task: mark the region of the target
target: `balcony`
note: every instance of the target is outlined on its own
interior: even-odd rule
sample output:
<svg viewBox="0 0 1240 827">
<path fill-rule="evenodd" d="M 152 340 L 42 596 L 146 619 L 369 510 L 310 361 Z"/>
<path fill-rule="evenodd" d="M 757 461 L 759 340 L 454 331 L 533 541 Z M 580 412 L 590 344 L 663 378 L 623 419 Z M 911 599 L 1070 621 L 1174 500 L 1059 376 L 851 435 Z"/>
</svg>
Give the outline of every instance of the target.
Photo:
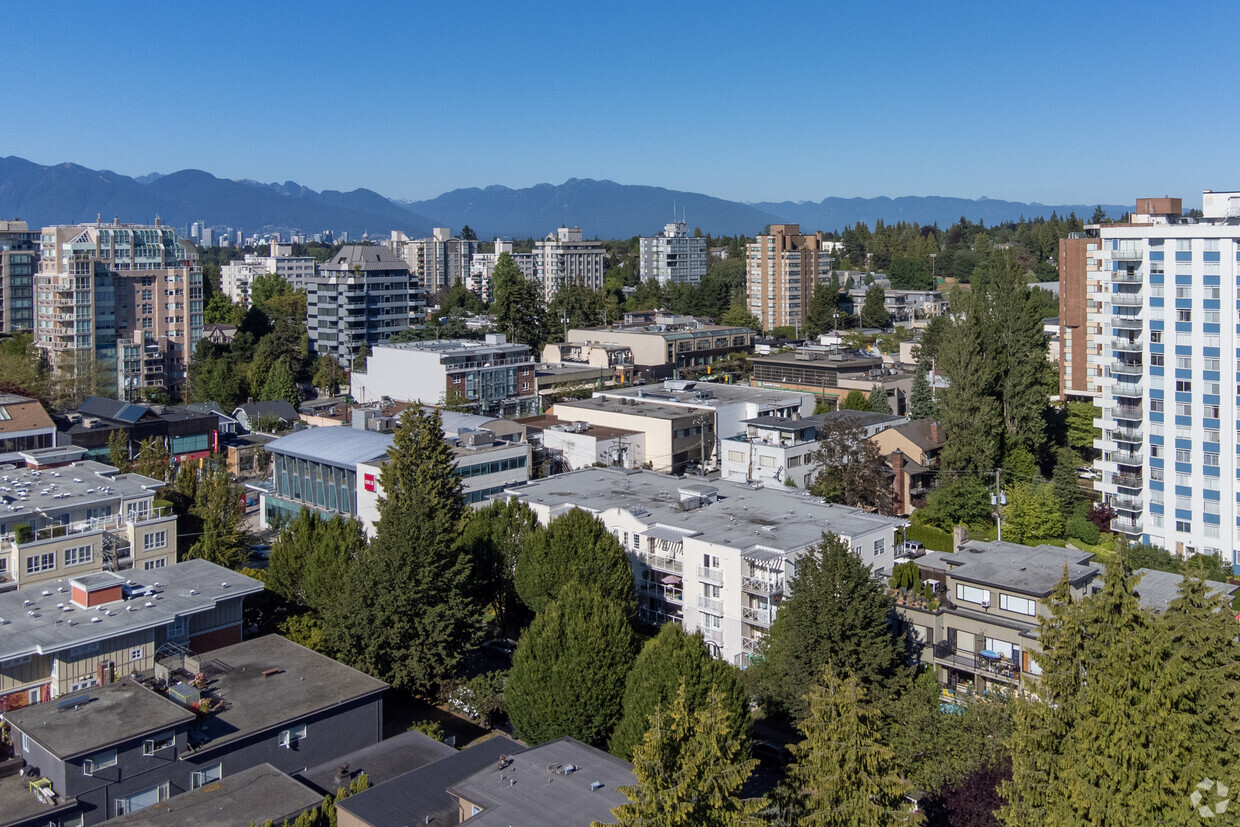
<svg viewBox="0 0 1240 827">
<path fill-rule="evenodd" d="M 1136 307 L 1140 307 L 1145 304 L 1143 295 L 1132 293 L 1115 293 L 1110 296 L 1110 302 L 1113 306 Z"/>
<path fill-rule="evenodd" d="M 763 595 L 782 594 L 784 584 L 782 578 L 778 578 L 770 580 L 749 576 L 742 577 L 742 589 L 747 592 Z"/>
<path fill-rule="evenodd" d="M 1112 412 L 1112 416 L 1115 420 L 1132 421 L 1142 422 L 1144 413 L 1142 405 L 1117 405 L 1111 408 Z"/>
<path fill-rule="evenodd" d="M 1138 271 L 1131 272 L 1125 271 L 1116 271 L 1111 274 L 1111 281 L 1115 283 L 1124 284 L 1143 284 L 1145 279 L 1144 275 Z"/>
<path fill-rule="evenodd" d="M 753 625 L 765 627 L 769 627 L 771 623 L 771 613 L 769 609 L 765 609 L 749 607 L 743 607 L 742 612 L 742 620 Z"/>
<path fill-rule="evenodd" d="M 1143 258 L 1143 252 L 1141 249 L 1134 248 L 1130 249 L 1114 249 L 1110 251 L 1112 261 L 1141 261 Z"/>
<path fill-rule="evenodd" d="M 1116 381 L 1111 388 L 1112 395 L 1118 398 L 1143 398 L 1143 384 L 1140 382 L 1132 382 L 1128 381 L 1120 382 Z"/>
<path fill-rule="evenodd" d="M 1109 500 L 1109 504 L 1114 508 L 1126 511 L 1139 512 L 1143 511 L 1143 503 L 1141 498 L 1124 495 L 1114 495 Z"/>
<path fill-rule="evenodd" d="M 747 637 L 742 637 L 742 650 L 743 652 L 752 654 L 758 652 L 761 645 L 762 638 L 760 637 L 751 638 Z"/>
<path fill-rule="evenodd" d="M 1143 477 L 1139 474 L 1119 473 L 1113 473 L 1111 479 L 1112 484 L 1122 488 L 1139 489 L 1144 489 Z"/>
<path fill-rule="evenodd" d="M 723 614 L 723 604 L 721 600 L 714 599 L 703 596 L 698 596 L 698 608 L 712 614 L 722 616 Z"/>
<path fill-rule="evenodd" d="M 958 651 L 944 642 L 934 646 L 934 659 L 937 664 L 961 671 L 973 673 L 980 676 L 1014 682 L 1019 682 L 1021 675 L 1020 663 L 1005 657 L 989 658 L 970 651 Z"/>
<path fill-rule="evenodd" d="M 723 580 L 722 570 L 698 566 L 698 575 L 699 579 L 718 584 L 722 584 Z"/>
<path fill-rule="evenodd" d="M 683 626 L 683 618 L 679 615 L 665 612 L 643 607 L 638 610 L 639 619 L 646 623 L 657 626 L 663 625 L 667 623 L 676 623 Z"/>
<path fill-rule="evenodd" d="M 1111 340 L 1111 347 L 1113 352 L 1135 352 L 1139 353 L 1143 351 L 1144 344 L 1140 337 L 1135 337 L 1131 338 L 1125 337 L 1116 337 Z"/>
<path fill-rule="evenodd" d="M 1141 429 L 1116 428 L 1109 431 L 1109 435 L 1112 440 L 1119 442 L 1139 443 L 1143 442 L 1143 433 Z"/>
<path fill-rule="evenodd" d="M 673 557 L 651 554 L 643 554 L 642 558 L 650 568 L 656 569 L 662 571 L 677 573 L 683 573 L 684 567 L 683 561 L 677 559 Z"/>
<path fill-rule="evenodd" d="M 1143 464 L 1143 454 L 1138 451 L 1129 452 L 1127 451 L 1111 451 L 1105 453 L 1106 461 L 1127 465 L 1136 465 L 1138 466 Z"/>
<path fill-rule="evenodd" d="M 1139 330 L 1143 329 L 1143 320 L 1138 316 L 1124 316 L 1116 315 L 1111 317 L 1110 321 L 1113 329 L 1121 330 Z"/>
<path fill-rule="evenodd" d="M 721 646 L 723 642 L 723 634 L 721 630 L 717 629 L 713 629 L 703 626 L 699 626 L 698 630 L 702 635 L 705 640 L 710 641 Z"/>
<path fill-rule="evenodd" d="M 1110 370 L 1112 375 L 1144 376 L 1144 366 L 1142 360 L 1139 359 L 1135 360 L 1117 360 L 1111 363 Z"/>
<path fill-rule="evenodd" d="M 1129 519 L 1118 518 L 1111 521 L 1110 526 L 1112 532 L 1119 533 L 1123 533 L 1127 535 L 1140 535 L 1143 531 L 1142 521 L 1138 519 L 1129 520 Z"/>
</svg>

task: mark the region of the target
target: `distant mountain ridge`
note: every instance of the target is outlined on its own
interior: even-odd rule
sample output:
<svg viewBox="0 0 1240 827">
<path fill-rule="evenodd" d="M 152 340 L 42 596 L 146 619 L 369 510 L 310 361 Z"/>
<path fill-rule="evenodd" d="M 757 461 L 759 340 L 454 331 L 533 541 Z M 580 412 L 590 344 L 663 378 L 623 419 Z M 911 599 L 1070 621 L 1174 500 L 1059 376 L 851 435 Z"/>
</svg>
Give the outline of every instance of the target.
<svg viewBox="0 0 1240 827">
<path fill-rule="evenodd" d="M 543 237 L 561 225 L 580 226 L 587 237 L 622 238 L 657 233 L 668 222 L 683 214 L 689 226 L 714 234 L 757 234 L 769 223 L 798 223 L 804 231 L 841 231 L 850 224 L 906 221 L 947 227 L 962 217 L 992 225 L 1005 221 L 1073 213 L 1088 219 L 1096 205 L 1047 205 L 987 199 L 974 200 L 948 197 L 849 198 L 829 197 L 819 202 L 736 202 L 697 193 L 601 180 L 571 178 L 560 185 L 544 184 L 518 189 L 498 185 L 454 190 L 427 201 L 395 201 L 368 189 L 317 192 L 292 181 L 281 183 L 221 179 L 201 170 L 183 170 L 166 175 L 154 172 L 135 178 L 69 163 L 45 167 L 13 156 L 0 159 L 0 215 L 20 218 L 34 227 L 117 217 L 126 222 L 150 222 L 158 214 L 168 226 L 181 227 L 196 221 L 242 229 L 248 234 L 274 230 L 313 233 L 328 229 L 358 237 L 365 231 L 374 239 L 386 238 L 391 230 L 400 230 L 412 237 L 429 237 L 432 227 L 445 226 L 457 231 L 468 224 L 481 239 Z M 1129 206 L 1102 204 L 1107 213 L 1117 219 Z"/>
</svg>

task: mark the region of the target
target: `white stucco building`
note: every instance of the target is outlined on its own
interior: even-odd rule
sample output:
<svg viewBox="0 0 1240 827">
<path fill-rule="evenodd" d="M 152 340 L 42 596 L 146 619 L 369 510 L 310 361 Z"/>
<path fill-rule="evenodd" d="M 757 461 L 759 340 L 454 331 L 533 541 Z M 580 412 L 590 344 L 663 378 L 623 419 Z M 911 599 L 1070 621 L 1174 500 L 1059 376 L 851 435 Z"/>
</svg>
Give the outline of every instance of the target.
<svg viewBox="0 0 1240 827">
<path fill-rule="evenodd" d="M 641 280 L 656 279 L 660 284 L 677 283 L 699 284 L 706 273 L 707 261 L 706 239 L 687 236 L 687 223 L 683 220 L 666 224 L 663 232 L 657 236 L 639 238 L 639 269 Z"/>
</svg>

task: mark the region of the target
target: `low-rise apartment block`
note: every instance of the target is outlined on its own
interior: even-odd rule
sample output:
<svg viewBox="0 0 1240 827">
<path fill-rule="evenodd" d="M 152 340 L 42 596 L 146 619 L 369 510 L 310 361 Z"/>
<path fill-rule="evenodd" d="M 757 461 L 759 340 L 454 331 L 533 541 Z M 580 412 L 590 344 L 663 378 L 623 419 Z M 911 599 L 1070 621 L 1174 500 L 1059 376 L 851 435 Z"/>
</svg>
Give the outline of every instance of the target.
<svg viewBox="0 0 1240 827">
<path fill-rule="evenodd" d="M 529 505 L 544 524 L 577 507 L 598 517 L 626 550 L 634 569 L 641 618 L 652 623 L 678 622 L 688 631 L 700 630 L 714 655 L 745 668 L 775 619 L 789 579 L 795 575 L 797 560 L 829 531 L 845 539 L 862 561 L 877 571 L 890 573 L 895 561 L 895 531 L 904 522 L 784 490 L 743 484 L 695 482 L 652 472 L 592 468 L 545 480 L 535 480 L 508 493 Z"/>
<path fill-rule="evenodd" d="M 55 447 L 56 426 L 39 401 L 32 398 L 8 393 L 0 393 L 0 463 L 11 464 L 24 464 L 22 453 Z"/>
<path fill-rule="evenodd" d="M 574 346 L 598 346 L 619 353 L 626 348 L 631 356 L 631 372 L 625 381 L 656 380 L 681 376 L 686 372 L 708 374 L 711 364 L 728 359 L 732 354 L 751 351 L 756 332 L 747 328 L 711 325 L 692 318 L 678 317 L 673 321 L 667 315 L 657 314 L 654 321 L 594 328 L 568 329 L 563 344 L 545 346 L 542 361 L 547 362 L 562 361 L 566 353 L 572 355 Z"/>
</svg>

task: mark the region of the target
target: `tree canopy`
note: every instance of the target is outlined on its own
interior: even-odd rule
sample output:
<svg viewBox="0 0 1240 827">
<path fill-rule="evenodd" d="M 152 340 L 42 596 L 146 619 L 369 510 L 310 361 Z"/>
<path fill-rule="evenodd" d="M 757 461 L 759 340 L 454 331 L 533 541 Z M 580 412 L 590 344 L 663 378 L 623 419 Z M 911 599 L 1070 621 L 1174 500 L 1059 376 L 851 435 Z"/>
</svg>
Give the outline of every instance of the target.
<svg viewBox="0 0 1240 827">
<path fill-rule="evenodd" d="M 551 601 L 555 599 L 566 585 L 573 582 L 590 584 L 606 597 L 615 600 L 630 616 L 635 612 L 636 604 L 632 568 L 619 542 L 596 517 L 580 509 L 574 509 L 553 520 L 548 527 L 528 533 L 518 560 L 515 576 L 516 591 L 526 605 L 538 613 Z"/>
</svg>

